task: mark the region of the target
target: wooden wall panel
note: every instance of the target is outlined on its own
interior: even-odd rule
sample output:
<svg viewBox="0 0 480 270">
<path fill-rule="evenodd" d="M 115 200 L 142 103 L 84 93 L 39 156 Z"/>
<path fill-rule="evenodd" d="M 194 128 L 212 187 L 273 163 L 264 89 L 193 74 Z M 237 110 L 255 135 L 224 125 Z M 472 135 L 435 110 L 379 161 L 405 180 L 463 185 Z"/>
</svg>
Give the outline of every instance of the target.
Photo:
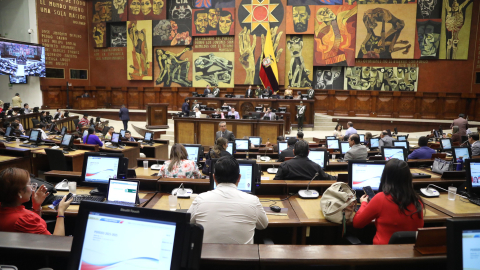
<svg viewBox="0 0 480 270">
<path fill-rule="evenodd" d="M 370 109 L 371 97 L 369 93 L 367 92 L 363 92 L 357 91 L 357 96 L 355 96 L 354 104 L 354 111 L 355 115 L 360 116 L 369 116 L 371 110 Z"/>
<path fill-rule="evenodd" d="M 158 103 L 157 98 L 157 93 L 152 91 L 145 91 L 144 94 L 144 106 L 138 109 L 142 109 L 147 105 L 145 104 L 152 103 Z"/>
<path fill-rule="evenodd" d="M 128 100 L 128 108 L 133 109 L 141 109 L 140 104 L 140 93 L 137 91 L 129 91 L 127 95 L 128 97 L 127 102 Z"/>
<path fill-rule="evenodd" d="M 174 101 L 172 93 L 172 91 L 162 91 L 161 93 L 159 102 L 162 103 L 170 103 L 169 110 L 175 110 L 179 107 L 173 105 L 176 105 L 173 103 Z"/>
<path fill-rule="evenodd" d="M 275 125 L 259 125 L 259 135 L 265 141 L 264 143 L 268 140 L 273 143 L 276 144 L 276 139 L 279 135 L 278 133 L 277 126 Z"/>
<path fill-rule="evenodd" d="M 393 94 L 387 93 L 391 95 L 381 95 L 377 98 L 376 109 L 378 118 L 379 117 L 392 117 L 393 109 L 393 104 L 394 97 L 393 99 Z"/>
<path fill-rule="evenodd" d="M 194 132 L 185 132 L 177 133 L 177 128 L 175 131 L 175 135 L 178 139 L 178 143 L 189 143 L 194 141 Z M 178 123 L 178 129 L 181 130 L 189 130 L 194 131 L 194 123 L 183 122 L 179 122 L 181 123 Z"/>
<path fill-rule="evenodd" d="M 112 108 L 120 108 L 121 105 L 126 101 L 124 91 L 120 90 L 115 90 L 111 92 L 113 93 L 112 94 L 111 99 Z"/>
<path fill-rule="evenodd" d="M 437 97 L 430 95 L 424 97 L 422 100 L 421 107 L 420 115 L 421 113 L 421 118 L 426 119 L 434 119 L 436 118 L 437 110 L 437 106 L 442 104 L 437 104 L 439 103 Z"/>
<path fill-rule="evenodd" d="M 349 99 L 348 92 L 345 92 L 345 94 L 337 95 L 333 98 L 335 98 L 334 105 L 335 114 L 333 115 L 348 115 L 349 101 Z"/>
<path fill-rule="evenodd" d="M 236 138 L 242 139 L 244 136 L 253 136 L 253 134 L 254 134 L 250 124 L 237 124 L 236 126 L 236 130 L 235 135 L 236 133 Z"/>
<path fill-rule="evenodd" d="M 398 98 L 398 117 L 401 118 L 412 118 L 414 117 L 415 107 L 415 100 L 414 96 L 405 96 L 407 97 L 402 97 Z"/>
<path fill-rule="evenodd" d="M 214 146 L 215 144 L 215 136 L 216 128 L 214 123 L 206 123 L 202 122 L 200 123 L 199 124 L 199 131 L 200 133 L 198 137 L 198 143 L 205 145 Z"/>
<path fill-rule="evenodd" d="M 97 90 L 96 94 L 97 100 L 97 106 L 100 108 L 109 108 L 110 106 L 110 100 L 109 95 L 110 91 L 102 90 Z"/>
</svg>

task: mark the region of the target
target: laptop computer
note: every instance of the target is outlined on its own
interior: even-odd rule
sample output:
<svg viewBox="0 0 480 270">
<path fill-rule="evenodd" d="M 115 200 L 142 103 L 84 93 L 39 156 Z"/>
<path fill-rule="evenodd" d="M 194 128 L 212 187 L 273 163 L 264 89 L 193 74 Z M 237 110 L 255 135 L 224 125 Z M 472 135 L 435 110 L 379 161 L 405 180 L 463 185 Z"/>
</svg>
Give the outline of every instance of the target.
<svg viewBox="0 0 480 270">
<path fill-rule="evenodd" d="M 106 203 L 128 206 L 135 206 L 140 204 L 138 193 L 139 187 L 139 182 L 137 181 L 126 180 L 110 179 L 108 186 L 108 190 Z"/>
</svg>

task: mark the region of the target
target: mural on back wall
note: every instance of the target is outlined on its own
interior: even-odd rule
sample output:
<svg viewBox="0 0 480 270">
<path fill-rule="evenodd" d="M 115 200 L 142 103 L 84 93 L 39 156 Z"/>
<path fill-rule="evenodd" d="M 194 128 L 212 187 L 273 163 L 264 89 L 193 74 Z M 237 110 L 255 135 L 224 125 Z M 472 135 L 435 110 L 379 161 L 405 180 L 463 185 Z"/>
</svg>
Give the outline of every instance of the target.
<svg viewBox="0 0 480 270">
<path fill-rule="evenodd" d="M 112 20 L 112 1 L 99 0 L 95 0 L 94 2 L 93 0 L 93 17 L 92 22 L 95 23 L 103 22 L 107 22 Z"/>
<path fill-rule="evenodd" d="M 403 59 L 413 59 L 414 55 L 415 34 L 416 14 L 416 5 L 412 4 L 386 4 L 382 5 L 370 4 L 358 4 L 357 29 L 357 34 L 356 48 L 357 58 Z"/>
<path fill-rule="evenodd" d="M 234 53 L 230 52 L 222 53 L 218 52 L 213 53 L 194 53 L 193 56 L 194 60 L 193 79 L 193 87 L 205 87 L 207 84 L 212 86 L 227 87 L 234 87 L 234 75 L 233 71 L 234 67 Z"/>
<path fill-rule="evenodd" d="M 128 16 L 128 20 L 132 21 L 133 20 L 155 20 L 166 19 L 167 11 L 166 12 L 165 0 L 129 0 L 128 3 L 129 3 Z"/>
<path fill-rule="evenodd" d="M 441 19 L 442 11 L 442 5 L 444 0 L 417 0 L 417 19 Z"/>
<path fill-rule="evenodd" d="M 386 67 L 346 67 L 344 73 L 344 89 L 349 90 L 366 90 L 389 91 L 417 91 L 418 83 L 418 68 L 408 68 Z"/>
<path fill-rule="evenodd" d="M 109 39 L 108 46 L 111 47 L 126 47 L 127 45 L 127 38 L 126 23 L 119 22 L 121 23 L 115 23 L 109 24 Z"/>
<path fill-rule="evenodd" d="M 193 56 L 191 47 L 179 47 L 154 47 L 154 57 L 155 67 L 154 71 L 155 77 L 155 86 L 168 87 L 192 87 L 192 70 L 191 66 L 192 56 Z"/>
<path fill-rule="evenodd" d="M 314 67 L 314 72 L 313 76 L 314 82 L 314 86 L 313 84 L 314 89 L 333 89 L 337 90 L 340 89 L 344 89 L 344 67 Z"/>
<path fill-rule="evenodd" d="M 360 4 L 416 4 L 416 1 L 418 0 L 355 0 Z M 350 0 L 346 0 L 348 1 Z"/>
<path fill-rule="evenodd" d="M 285 78 L 288 80 L 284 83 L 293 88 L 305 88 L 313 86 L 313 60 L 311 56 L 311 52 L 313 49 L 313 37 L 310 35 L 287 35 L 287 50 L 285 55 L 287 66 L 285 70 Z"/>
<path fill-rule="evenodd" d="M 185 20 L 174 20 L 169 19 L 165 20 L 152 21 L 153 27 L 153 46 L 170 46 L 189 45 L 192 43 L 191 28 L 191 24 L 184 24 Z"/>
<path fill-rule="evenodd" d="M 444 0 L 442 16 L 443 19 L 442 24 L 442 29 L 440 47 L 440 59 L 463 60 L 468 59 L 468 55 L 470 35 L 472 15 L 473 5 L 473 0 Z"/>
<path fill-rule="evenodd" d="M 152 61 L 152 25 L 151 21 L 144 20 L 140 21 L 127 21 L 127 32 L 128 36 L 127 43 L 127 60 L 128 80 L 152 80 L 152 68 L 153 70 Z"/>
<path fill-rule="evenodd" d="M 439 52 L 441 31 L 441 27 L 442 19 L 433 19 L 431 20 L 417 20 L 417 37 L 415 51 L 415 59 L 439 59 Z"/>
<path fill-rule="evenodd" d="M 234 13 L 235 8 L 211 8 L 207 9 L 193 9 L 192 32 L 192 36 L 207 36 L 230 35 L 234 35 Z"/>
<path fill-rule="evenodd" d="M 315 13 L 315 33 L 314 62 L 314 66 L 353 66 L 355 63 L 355 45 L 357 14 L 357 5 L 343 5 L 341 6 L 317 6 Z"/>
<path fill-rule="evenodd" d="M 107 44 L 106 39 L 107 41 L 106 34 L 106 24 L 105 22 L 102 22 L 98 23 L 94 23 L 93 30 L 93 38 L 95 42 L 95 48 L 102 48 L 107 47 Z"/>
<path fill-rule="evenodd" d="M 235 6 L 235 0 L 194 0 L 195 4 L 195 8 L 234 8 Z"/>
<path fill-rule="evenodd" d="M 127 21 L 128 13 L 127 4 L 127 0 L 112 0 L 113 4 L 111 15 L 111 21 L 114 22 Z"/>
<path fill-rule="evenodd" d="M 342 5 L 344 0 L 288 0 L 288 5 L 296 6 L 299 5 Z"/>
<path fill-rule="evenodd" d="M 305 5 L 301 5 L 297 6 L 286 6 L 286 34 L 314 34 L 315 24 L 314 25 L 315 10 L 316 6 L 310 5 L 312 6 Z"/>
</svg>

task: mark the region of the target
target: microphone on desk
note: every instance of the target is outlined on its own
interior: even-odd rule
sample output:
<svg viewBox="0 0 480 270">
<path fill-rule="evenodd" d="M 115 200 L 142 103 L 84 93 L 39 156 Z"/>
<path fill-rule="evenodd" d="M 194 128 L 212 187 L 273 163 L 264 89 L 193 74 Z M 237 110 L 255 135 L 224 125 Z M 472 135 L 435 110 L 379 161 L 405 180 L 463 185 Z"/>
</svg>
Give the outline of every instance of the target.
<svg viewBox="0 0 480 270">
<path fill-rule="evenodd" d="M 266 155 L 268 150 L 268 148 L 266 145 L 265 149 L 265 153 L 263 157 L 261 157 L 261 160 L 265 161 L 269 161 L 270 159 L 271 158 Z"/>
<path fill-rule="evenodd" d="M 315 199 L 319 197 L 319 192 L 315 190 L 309 190 L 309 186 L 312 181 L 319 175 L 318 171 L 310 181 L 307 186 L 307 189 L 305 190 L 299 190 L 298 195 L 301 197 L 299 198 L 308 199 Z"/>
</svg>

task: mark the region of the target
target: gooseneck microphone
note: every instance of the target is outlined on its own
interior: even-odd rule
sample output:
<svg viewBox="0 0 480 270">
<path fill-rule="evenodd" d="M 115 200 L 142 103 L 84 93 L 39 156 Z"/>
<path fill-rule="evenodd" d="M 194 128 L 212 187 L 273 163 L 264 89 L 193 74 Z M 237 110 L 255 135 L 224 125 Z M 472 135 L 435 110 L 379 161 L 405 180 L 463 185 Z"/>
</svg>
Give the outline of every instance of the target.
<svg viewBox="0 0 480 270">
<path fill-rule="evenodd" d="M 301 198 L 306 199 L 315 199 L 319 197 L 319 192 L 315 190 L 309 190 L 309 186 L 310 184 L 319 174 L 317 171 L 316 173 L 310 181 L 307 186 L 307 189 L 305 190 L 299 190 L 299 192 L 298 193 Z"/>
</svg>

